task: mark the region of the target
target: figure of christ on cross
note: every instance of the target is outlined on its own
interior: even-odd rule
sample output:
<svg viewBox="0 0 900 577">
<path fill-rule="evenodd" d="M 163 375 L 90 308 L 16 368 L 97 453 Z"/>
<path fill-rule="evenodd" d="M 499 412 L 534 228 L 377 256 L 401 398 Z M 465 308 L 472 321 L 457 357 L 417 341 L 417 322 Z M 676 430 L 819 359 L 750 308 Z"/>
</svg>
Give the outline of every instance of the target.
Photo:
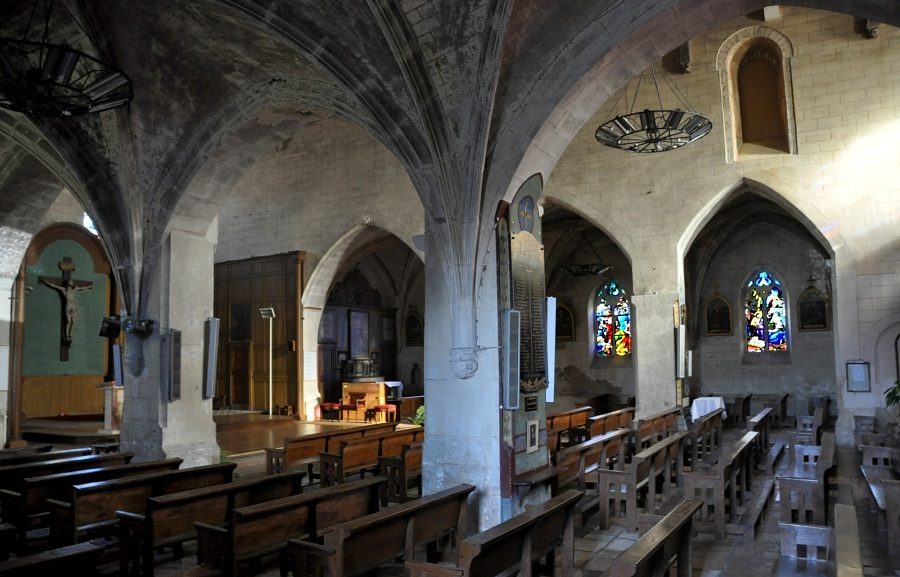
<svg viewBox="0 0 900 577">
<path fill-rule="evenodd" d="M 59 264 L 62 274 L 61 278 L 39 276 L 40 282 L 59 292 L 63 302 L 63 314 L 64 322 L 62 328 L 60 361 L 68 361 L 68 350 L 73 340 L 73 328 L 79 313 L 75 298 L 75 294 L 80 291 L 93 289 L 93 282 L 76 280 L 71 278 L 72 273 L 76 268 L 70 257 L 64 257 Z"/>
</svg>

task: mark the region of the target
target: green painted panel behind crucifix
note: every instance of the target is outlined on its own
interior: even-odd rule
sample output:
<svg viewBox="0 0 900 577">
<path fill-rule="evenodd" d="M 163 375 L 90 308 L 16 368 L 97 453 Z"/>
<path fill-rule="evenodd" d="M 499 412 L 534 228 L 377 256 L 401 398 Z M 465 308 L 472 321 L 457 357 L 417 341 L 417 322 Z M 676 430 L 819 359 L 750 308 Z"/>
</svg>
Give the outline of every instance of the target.
<svg viewBox="0 0 900 577">
<path fill-rule="evenodd" d="M 28 267 L 26 271 L 26 286 L 30 288 L 26 295 L 26 306 L 25 339 L 23 359 L 23 376 L 75 375 L 101 375 L 105 373 L 104 358 L 105 339 L 98 336 L 101 319 L 105 316 L 108 278 L 101 273 L 94 273 L 92 257 L 79 243 L 69 240 L 58 240 L 47 246 L 36 264 Z M 60 361 L 60 350 L 65 330 L 65 304 L 60 292 L 41 282 L 40 278 L 62 279 L 63 273 L 59 264 L 67 257 L 71 259 L 74 269 L 70 275 L 73 280 L 93 283 L 90 290 L 78 290 L 73 296 L 78 312 L 72 326 L 71 343 L 68 347 L 68 361 Z"/>
</svg>

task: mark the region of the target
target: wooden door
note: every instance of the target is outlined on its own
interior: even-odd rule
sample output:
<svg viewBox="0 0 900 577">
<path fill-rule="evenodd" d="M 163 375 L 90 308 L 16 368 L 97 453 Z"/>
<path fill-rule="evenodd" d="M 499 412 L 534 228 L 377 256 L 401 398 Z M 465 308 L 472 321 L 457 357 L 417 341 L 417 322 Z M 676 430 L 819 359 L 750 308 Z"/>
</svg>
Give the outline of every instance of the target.
<svg viewBox="0 0 900 577">
<path fill-rule="evenodd" d="M 340 382 L 336 379 L 335 362 L 335 345 L 331 344 L 321 345 L 318 346 L 318 381 L 322 391 L 322 398 L 323 402 L 339 402 L 341 394 Z"/>
<path fill-rule="evenodd" d="M 241 408 L 250 408 L 250 391 L 252 368 L 251 341 L 239 343 L 231 343 L 230 348 L 229 362 L 230 368 L 231 398 L 231 405 Z"/>
</svg>

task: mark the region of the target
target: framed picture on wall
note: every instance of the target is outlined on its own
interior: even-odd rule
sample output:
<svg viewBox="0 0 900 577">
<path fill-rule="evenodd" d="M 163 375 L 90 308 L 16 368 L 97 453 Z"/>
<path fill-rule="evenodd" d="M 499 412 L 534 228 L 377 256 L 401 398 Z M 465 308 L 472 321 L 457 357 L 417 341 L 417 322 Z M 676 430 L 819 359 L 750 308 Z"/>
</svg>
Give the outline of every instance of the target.
<svg viewBox="0 0 900 577">
<path fill-rule="evenodd" d="M 526 453 L 531 453 L 537 451 L 539 446 L 539 420 L 529 420 L 526 427 L 527 433 Z"/>
<path fill-rule="evenodd" d="M 365 358 L 369 356 L 369 324 L 368 313 L 365 311 L 350 311 L 349 315 L 350 329 L 350 354 L 351 358 Z"/>
<path fill-rule="evenodd" d="M 575 339 L 574 317 L 570 309 L 564 305 L 557 303 L 556 314 L 556 341 L 570 341 Z"/>
<path fill-rule="evenodd" d="M 870 392 L 871 388 L 869 367 L 869 363 L 864 361 L 851 361 L 846 363 L 847 379 L 847 392 Z"/>
<path fill-rule="evenodd" d="M 731 309 L 729 303 L 725 299 L 715 294 L 707 303 L 705 308 L 706 330 L 706 336 L 732 335 L 731 313 Z"/>
<path fill-rule="evenodd" d="M 406 346 L 422 346 L 424 343 L 424 330 L 422 318 L 417 313 L 409 313 L 406 318 L 405 323 Z"/>
<path fill-rule="evenodd" d="M 815 331 L 828 330 L 828 311 L 827 300 L 824 294 L 814 287 L 810 287 L 801 294 L 798 300 L 798 312 L 800 328 L 801 331 Z"/>
</svg>

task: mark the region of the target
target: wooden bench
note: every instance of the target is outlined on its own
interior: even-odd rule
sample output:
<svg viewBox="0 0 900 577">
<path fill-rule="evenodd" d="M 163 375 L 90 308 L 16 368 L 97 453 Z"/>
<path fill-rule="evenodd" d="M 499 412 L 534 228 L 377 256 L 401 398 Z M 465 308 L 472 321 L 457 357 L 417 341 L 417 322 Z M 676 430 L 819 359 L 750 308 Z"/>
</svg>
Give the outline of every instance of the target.
<svg viewBox="0 0 900 577">
<path fill-rule="evenodd" d="M 402 556 L 409 561 L 413 561 L 416 549 L 424 545 L 429 547 L 431 561 L 437 560 L 433 554 L 437 540 L 452 534 L 461 539 L 467 536 L 468 497 L 475 489 L 474 485 L 462 484 L 455 487 L 356 519 L 338 524 L 325 534 L 323 544 L 297 539 L 288 542 L 288 558 L 292 561 L 295 576 L 308 575 L 310 567 L 323 567 L 322 577 L 349 577 L 373 570 L 383 563 Z"/>
<path fill-rule="evenodd" d="M 862 451 L 862 462 L 860 469 L 880 510 L 885 510 L 886 505 L 883 484 L 883 480 L 892 480 L 897 478 L 897 470 L 900 466 L 898 450 L 892 447 L 864 445 L 860 447 Z"/>
<path fill-rule="evenodd" d="M 691 577 L 691 561 L 693 525 L 693 517 L 702 504 L 699 500 L 685 499 L 618 557 L 613 562 L 607 574 L 610 577 L 654 577 L 670 574 L 669 570 L 672 565 L 677 563 L 677 577 Z"/>
<path fill-rule="evenodd" d="M 781 533 L 781 557 L 774 573 L 776 575 L 785 575 L 797 573 L 799 569 L 805 574 L 815 574 L 836 575 L 836 577 L 863 577 L 856 508 L 842 504 L 836 504 L 834 508 L 834 528 L 822 525 L 808 525 L 779 522 L 779 529 Z"/>
<path fill-rule="evenodd" d="M 422 472 L 423 442 L 420 441 L 402 446 L 399 456 L 379 456 L 378 461 L 378 475 L 385 478 L 384 491 L 381 502 L 383 506 L 390 502 L 405 502 L 410 499 L 409 490 L 412 486 L 418 489 L 418 494 L 422 495 Z"/>
<path fill-rule="evenodd" d="M 752 394 L 724 394 L 720 395 L 712 394 L 712 396 L 721 396 L 725 403 L 728 416 L 728 423 L 733 426 L 740 428 L 746 427 L 748 417 L 751 411 L 750 407 Z"/>
<path fill-rule="evenodd" d="M 673 432 L 677 430 L 677 418 L 682 415 L 682 409 L 678 407 L 664 410 L 652 415 L 638 419 L 637 424 L 637 441 L 640 447 L 645 448 L 663 439 Z"/>
<path fill-rule="evenodd" d="M 763 408 L 771 408 L 773 412 L 773 420 L 772 424 L 777 426 L 780 429 L 786 428 L 789 420 L 788 418 L 787 409 L 789 393 L 775 393 L 773 394 L 753 394 L 753 402 L 758 401 Z"/>
<path fill-rule="evenodd" d="M 900 480 L 893 478 L 885 478 L 881 480 L 881 485 L 884 497 L 886 521 L 889 550 L 894 555 L 900 554 Z"/>
<path fill-rule="evenodd" d="M 673 484 L 680 487 L 683 481 L 683 452 L 687 431 L 674 434 L 635 454 L 630 462 L 622 470 L 598 469 L 599 526 L 603 529 L 607 528 L 612 519 L 622 522 L 628 531 L 637 531 L 639 527 L 639 495 L 645 495 L 646 509 L 650 515 L 658 515 L 665 508 L 668 498 L 673 494 Z M 662 492 L 663 502 L 658 504 L 656 497 L 658 492 Z"/>
<path fill-rule="evenodd" d="M 85 542 L 65 547 L 53 549 L 32 555 L 13 559 L 0 563 L 0 576 L 7 577 L 41 577 L 45 576 L 62 577 L 85 577 L 97 574 L 96 565 L 104 548 L 91 542 Z"/>
<path fill-rule="evenodd" d="M 770 426 L 773 419 L 774 411 L 771 407 L 766 407 L 748 420 L 748 430 L 755 431 L 760 433 L 754 448 L 755 463 L 757 468 L 762 471 L 770 474 L 774 474 L 777 463 L 780 456 L 784 449 L 784 442 L 780 440 L 772 441 L 770 437 Z"/>
<path fill-rule="evenodd" d="M 558 412 L 546 416 L 546 428 L 549 430 L 557 429 L 582 428 L 586 428 L 588 420 L 592 413 L 592 408 L 589 406 L 583 406 L 571 410 Z"/>
<path fill-rule="evenodd" d="M 699 469 L 702 461 L 715 453 L 720 447 L 722 440 L 722 433 L 724 426 L 723 415 L 725 409 L 720 408 L 702 416 L 693 423 L 686 440 L 687 446 L 685 453 L 685 465 L 692 470 Z"/>
<path fill-rule="evenodd" d="M 15 490 L 22 478 L 48 475 L 68 471 L 120 464 L 128 464 L 135 455 L 130 452 L 98 455 L 88 454 L 23 463 L 12 465 L 0 466 L 0 488 L 8 488 Z"/>
<path fill-rule="evenodd" d="M 299 495 L 233 509 L 226 523 L 222 526 L 199 522 L 195 524 L 197 535 L 197 559 L 199 565 L 218 571 L 228 577 L 235 577 L 239 563 L 256 562 L 265 555 L 285 552 L 288 540 L 295 538 L 317 539 L 321 532 L 343 522 L 352 520 L 378 511 L 382 478 L 374 477 L 307 492 Z M 282 555 L 281 562 L 282 571 L 287 570 L 286 559 Z"/>
<path fill-rule="evenodd" d="M 731 523 L 731 532 L 744 535 L 748 528 L 740 525 L 739 516 L 748 502 L 748 494 L 752 489 L 753 463 L 752 450 L 759 433 L 751 431 L 746 433 L 732 445 L 724 448 L 712 470 L 708 472 L 687 472 L 684 476 L 684 493 L 687 498 L 702 500 L 704 504 L 697 527 L 711 526 L 717 538 L 724 539 L 729 529 L 728 524 Z"/>
<path fill-rule="evenodd" d="M 234 509 L 300 494 L 304 472 L 298 471 L 251 479 L 245 479 L 148 498 L 142 513 L 118 510 L 119 530 L 120 575 L 136 575 L 140 573 L 146 577 L 154 575 L 154 550 L 164 547 L 173 547 L 176 559 L 181 556 L 183 543 L 196 539 L 195 522 L 201 522 L 213 525 L 225 525 Z"/>
<path fill-rule="evenodd" d="M 594 416 L 589 418 L 587 426 L 589 431 L 590 437 L 601 435 L 620 428 L 631 429 L 634 418 L 635 409 L 631 407 Z"/>
<path fill-rule="evenodd" d="M 0 504 L 2 504 L 3 520 L 17 526 L 17 538 L 20 548 L 25 546 L 27 531 L 46 526 L 49 509 L 46 500 L 65 498 L 73 485 L 78 484 L 162 471 L 178 469 L 183 461 L 179 458 L 168 459 L 102 467 L 71 471 L 36 477 L 26 477 L 11 489 L 0 489 Z"/>
<path fill-rule="evenodd" d="M 524 512 L 492 528 L 461 540 L 457 545 L 457 557 L 455 565 L 441 565 L 405 559 L 406 573 L 409 577 L 491 577 L 503 574 L 510 574 L 518 567 L 520 575 L 532 575 L 531 566 L 545 556 L 551 572 L 554 566 L 553 559 L 558 547 L 561 577 L 574 577 L 574 509 L 581 497 L 579 491 L 567 491 L 544 503 L 527 507 Z"/>
<path fill-rule="evenodd" d="M 307 467 L 308 480 L 313 480 L 313 465 L 318 464 L 320 453 L 335 449 L 340 441 L 393 430 L 397 427 L 397 423 L 385 423 L 367 426 L 362 426 L 328 431 L 296 437 L 286 437 L 280 448 L 265 448 L 267 474 L 285 473 L 291 466 Z"/>
<path fill-rule="evenodd" d="M 63 500 L 49 499 L 50 517 L 50 541 L 52 546 L 64 546 L 80 541 L 82 537 L 93 538 L 94 535 L 107 536 L 115 532 L 118 520 L 117 511 L 121 510 L 143 513 L 149 497 L 231 482 L 236 463 L 223 463 L 169 471 L 75 485 L 70 488 L 68 497 Z"/>
<path fill-rule="evenodd" d="M 781 470 L 776 478 L 781 498 L 781 521 L 787 523 L 812 524 L 825 525 L 828 506 L 828 476 L 834 463 L 835 453 L 834 434 L 830 432 L 822 434 L 822 445 L 796 445 L 791 448 L 791 461 L 785 469 Z"/>
<path fill-rule="evenodd" d="M 377 473 L 379 463 L 377 459 L 381 456 L 395 456 L 399 454 L 403 446 L 417 441 L 422 436 L 423 428 L 411 428 L 374 435 L 367 435 L 361 438 L 341 441 L 335 448 L 328 452 L 321 453 L 319 471 L 322 486 L 328 486 L 345 482 L 350 476 L 357 475 L 364 477 L 366 473 Z"/>
<path fill-rule="evenodd" d="M 49 448 L 45 451 L 39 450 L 25 450 L 31 448 L 15 449 L 6 449 L 0 456 L 0 466 L 5 466 L 33 462 L 59 459 L 64 458 L 88 455 L 92 453 L 91 449 L 86 447 L 60 450 L 53 451 L 49 449 L 51 445 L 43 445 Z"/>
<path fill-rule="evenodd" d="M 811 445 L 819 445 L 821 433 L 821 428 L 824 422 L 825 410 L 825 406 L 815 406 L 813 415 L 809 416 L 798 416 L 797 421 L 797 426 L 793 434 L 794 444 Z"/>
<path fill-rule="evenodd" d="M 568 489 L 573 489 L 585 494 L 575 509 L 582 525 L 586 525 L 588 516 L 592 512 L 599 509 L 599 498 L 596 489 L 598 483 L 595 479 L 602 469 L 624 468 L 626 452 L 632 448 L 630 443 L 631 431 L 624 429 L 619 429 L 592 438 L 584 442 L 562 450 L 556 455 L 553 470 L 558 479 L 550 485 L 552 497 Z M 595 490 L 588 491 L 589 487 Z"/>
</svg>

